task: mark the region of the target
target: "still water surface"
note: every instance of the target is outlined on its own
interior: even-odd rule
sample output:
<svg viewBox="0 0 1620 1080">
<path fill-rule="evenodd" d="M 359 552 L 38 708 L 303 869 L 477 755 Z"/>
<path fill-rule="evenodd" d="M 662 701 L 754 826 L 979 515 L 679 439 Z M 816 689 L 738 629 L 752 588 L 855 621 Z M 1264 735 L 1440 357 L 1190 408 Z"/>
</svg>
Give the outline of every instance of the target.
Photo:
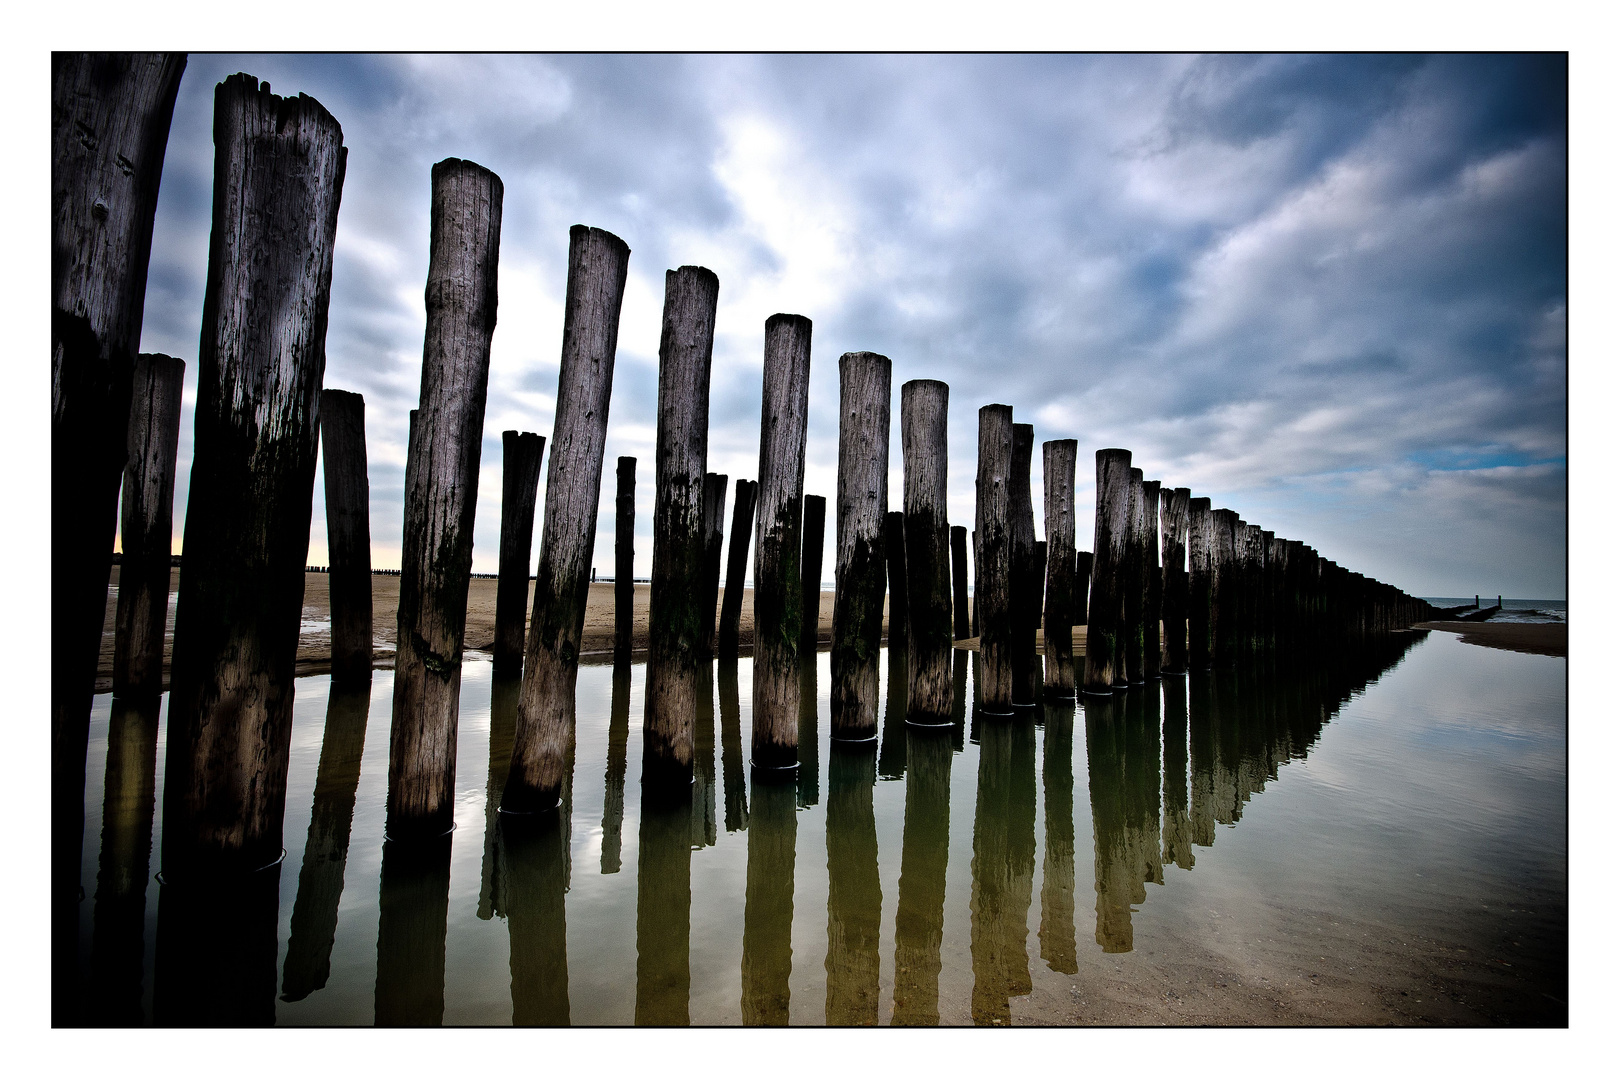
<svg viewBox="0 0 1620 1080">
<path fill-rule="evenodd" d="M 1175 678 L 1117 695 L 980 721 L 967 706 L 953 730 L 910 729 L 902 722 L 904 684 L 884 653 L 887 713 L 877 742 L 851 747 L 828 739 L 828 653 L 806 672 L 799 776 L 785 783 L 749 776 L 751 663 L 714 666 L 712 706 L 697 717 L 697 778 L 689 798 L 670 806 L 640 797 L 643 665 L 580 669 L 572 791 L 555 828 L 513 833 L 495 812 L 515 724 L 516 687 L 475 658 L 463 670 L 455 832 L 440 845 L 403 851 L 383 838 L 392 673 L 377 672 L 369 693 L 331 693 L 326 676 L 298 679 L 283 864 L 232 894 L 191 895 L 154 879 L 161 842 L 162 718 L 97 697 L 88 768 L 80 975 L 87 1023 L 465 1024 L 1567 1023 L 1565 660 L 1482 649 L 1438 633 L 1402 635 L 1368 653 Z M 958 700 L 972 702 L 972 657 L 955 653 Z"/>
</svg>

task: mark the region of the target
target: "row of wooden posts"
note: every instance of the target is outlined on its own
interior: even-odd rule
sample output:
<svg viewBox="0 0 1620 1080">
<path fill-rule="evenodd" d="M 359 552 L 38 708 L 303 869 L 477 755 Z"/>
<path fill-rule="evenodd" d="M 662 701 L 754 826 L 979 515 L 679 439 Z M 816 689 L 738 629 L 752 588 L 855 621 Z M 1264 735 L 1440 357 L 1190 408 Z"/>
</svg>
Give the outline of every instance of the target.
<svg viewBox="0 0 1620 1080">
<path fill-rule="evenodd" d="M 1170 671 L 1409 625 L 1427 606 L 1175 490 L 1144 480 L 1125 450 L 1099 450 L 1094 561 L 1075 551 L 1075 439 L 1043 444 L 1046 542 L 1036 543 L 1029 482 L 1034 432 L 1002 404 L 981 408 L 974 536 L 975 603 L 968 619 L 967 529 L 946 519 L 948 386 L 925 378 L 901 386 L 902 510 L 889 511 L 891 360 L 873 352 L 841 356 L 831 728 L 836 740 L 875 739 L 886 579 L 892 633 L 906 642 L 908 720 L 922 726 L 950 723 L 952 642 L 976 631 L 983 643 L 979 695 L 985 715 L 1081 690 L 1099 694 Z M 250 76 L 236 74 L 216 87 L 213 228 L 203 310 L 193 463 L 174 631 L 162 865 L 175 881 L 200 868 L 251 870 L 279 857 L 316 445 L 324 441 L 335 681 L 369 679 L 372 641 L 364 408 L 360 395 L 322 387 L 333 242 L 346 158 L 340 126 L 313 98 L 281 98 Z M 386 826 L 391 841 L 443 836 L 454 824 L 458 704 L 491 339 L 495 325 L 503 183 L 489 169 L 454 157 L 432 167 L 431 232 L 420 399 L 409 424 Z M 600 228 L 571 229 L 560 374 L 532 608 L 523 620 L 540 467 L 548 440 L 534 433 L 506 432 L 495 662 L 521 674 L 516 738 L 500 810 L 514 818 L 553 811 L 565 781 L 629 246 Z M 646 780 L 678 787 L 690 783 L 701 665 L 736 646 L 742 589 L 731 590 L 715 637 L 725 479 L 707 472 L 709 389 L 719 280 L 705 267 L 667 271 L 660 351 L 644 730 Z M 740 585 L 754 539 L 753 766 L 768 772 L 797 766 L 801 653 L 814 648 L 825 501 L 803 493 L 812 322 L 781 313 L 765 322 L 759 479 L 738 481 L 727 576 Z M 135 393 L 126 490 L 117 690 L 152 693 L 159 680 L 181 362 L 158 356 L 122 360 L 76 361 L 59 278 L 56 371 L 77 372 L 67 391 L 125 362 Z M 172 104 L 181 64 L 57 59 L 57 123 L 102 124 L 126 82 L 173 80 L 134 99 Z M 635 460 L 621 457 L 617 470 L 616 649 L 629 652 Z M 126 448 L 74 449 L 101 486 L 53 494 L 54 523 L 114 503 Z M 58 680 L 57 741 L 76 723 L 81 803 L 85 709 L 68 716 L 90 678 Z M 76 640 L 56 658 L 80 674 L 91 637 L 87 590 Z M 58 398 L 52 448 L 65 446 L 61 417 L 86 415 L 89 405 Z M 1070 626 L 1088 626 L 1083 672 L 1072 652 Z M 1034 638 L 1046 623 L 1044 681 Z M 63 599 L 55 621 L 72 624 L 75 608 Z"/>
</svg>

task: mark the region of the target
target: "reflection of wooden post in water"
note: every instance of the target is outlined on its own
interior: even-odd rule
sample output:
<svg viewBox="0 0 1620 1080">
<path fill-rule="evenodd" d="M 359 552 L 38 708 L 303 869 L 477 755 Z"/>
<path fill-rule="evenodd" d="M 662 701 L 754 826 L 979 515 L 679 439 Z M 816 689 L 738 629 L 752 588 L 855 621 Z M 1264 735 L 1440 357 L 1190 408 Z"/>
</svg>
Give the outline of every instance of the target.
<svg viewBox="0 0 1620 1080">
<path fill-rule="evenodd" d="M 1188 670 L 1188 627 L 1189 581 L 1187 569 L 1190 491 L 1187 487 L 1161 491 L 1160 541 L 1162 564 L 1162 614 L 1165 642 L 1163 671 L 1177 673 Z"/>
<path fill-rule="evenodd" d="M 1043 691 L 1048 699 L 1065 699 L 1074 697 L 1075 681 L 1072 641 L 1075 546 L 1074 489 L 1078 443 L 1075 439 L 1047 441 L 1043 443 L 1044 524 L 1047 546 L 1044 623 L 1045 631 L 1045 675 Z"/>
<path fill-rule="evenodd" d="M 567 889 L 566 850 L 568 839 L 567 824 L 560 815 L 502 815 L 499 823 L 497 855 L 501 865 L 502 903 L 508 925 L 514 1026 L 566 1026 L 570 1023 L 565 896 Z"/>
<path fill-rule="evenodd" d="M 1147 546 L 1143 470 L 1131 468 L 1128 492 L 1128 522 L 1125 571 L 1124 617 L 1125 625 L 1123 673 L 1116 672 L 1116 684 L 1139 685 L 1146 680 L 1146 597 L 1146 550 Z"/>
<path fill-rule="evenodd" d="M 907 630 L 909 615 L 905 553 L 905 515 L 901 510 L 885 513 L 883 530 L 885 555 L 885 571 L 888 588 L 888 602 L 886 618 L 888 645 L 902 653 L 908 652 Z"/>
<path fill-rule="evenodd" d="M 1187 500 L 1187 559 L 1188 565 L 1187 596 L 1188 670 L 1203 671 L 1211 666 L 1213 654 L 1213 565 L 1212 560 L 1214 521 L 1211 499 L 1202 497 Z"/>
<path fill-rule="evenodd" d="M 746 829 L 748 821 L 748 809 L 745 760 L 743 755 L 740 731 L 740 698 L 738 682 L 738 663 L 733 660 L 717 664 L 720 704 L 722 763 L 725 806 L 725 826 L 728 833 Z"/>
<path fill-rule="evenodd" d="M 321 441 L 324 470 L 329 560 L 328 575 L 332 652 L 332 681 L 370 686 L 373 660 L 373 615 L 369 515 L 369 487 L 365 441 L 364 400 L 360 394 L 323 388 L 321 402 Z"/>
<path fill-rule="evenodd" d="M 714 620 L 714 607 L 703 610 L 703 487 L 707 453 L 709 393 L 718 280 L 712 272 L 697 266 L 667 272 L 660 361 L 653 555 L 649 618 L 649 646 L 645 687 L 644 776 L 664 776 L 678 788 L 691 781 L 692 725 L 698 692 L 698 668 L 706 640 L 704 624 Z"/>
<path fill-rule="evenodd" d="M 950 533 L 953 592 L 953 639 L 962 640 L 972 636 L 969 590 L 969 570 L 967 552 L 967 530 L 965 526 L 951 526 Z"/>
<path fill-rule="evenodd" d="M 451 834 L 404 843 L 385 840 L 382 859 L 374 1014 L 375 1026 L 439 1026 L 443 1023 L 445 956 L 450 870 Z"/>
<path fill-rule="evenodd" d="M 1190 869 L 1194 866 L 1192 825 L 1189 815 L 1188 788 L 1188 687 L 1184 680 L 1168 679 L 1164 681 L 1163 760 L 1163 861 L 1172 862 L 1183 869 Z"/>
<path fill-rule="evenodd" d="M 948 385 L 935 380 L 912 380 L 902 385 L 902 436 L 904 467 L 904 537 L 907 574 L 908 714 L 913 723 L 947 724 L 951 707 L 951 605 L 950 529 L 947 516 L 947 433 Z"/>
<path fill-rule="evenodd" d="M 1046 705 L 1045 713 L 1042 770 L 1045 841 L 1042 875 L 1040 937 L 1042 958 L 1054 972 L 1073 974 L 1078 971 L 1075 929 L 1075 863 L 1073 805 L 1073 761 L 1074 703 L 1057 700 Z"/>
<path fill-rule="evenodd" d="M 1010 1023 L 1009 997 L 1030 993 L 1031 982 L 1025 945 L 1034 871 L 1034 821 L 1036 798 L 1034 767 L 1034 718 L 1024 715 L 1012 721 L 993 720 L 982 729 L 977 801 L 974 822 L 970 945 L 974 978 L 971 1002 L 972 1018 L 977 1025 L 1004 1025 Z"/>
<path fill-rule="evenodd" d="M 571 229 L 562 347 L 545 508 L 512 765 L 501 806 L 508 813 L 544 813 L 557 805 L 564 782 L 563 758 L 572 742 L 577 673 L 597 528 L 604 454 L 621 307 L 630 250 L 620 238 L 602 230 L 575 224 Z"/>
<path fill-rule="evenodd" d="M 724 474 L 706 473 L 703 487 L 704 569 L 703 587 L 706 604 L 704 611 L 704 657 L 713 658 L 716 638 L 717 614 L 720 597 L 719 586 L 723 558 L 724 514 L 728 476 Z"/>
<path fill-rule="evenodd" d="M 886 695 L 881 747 L 878 763 L 878 773 L 883 780 L 903 779 L 906 765 L 905 748 L 905 736 L 907 708 L 907 655 L 904 649 L 897 652 L 892 647 L 888 652 L 886 678 Z"/>
<path fill-rule="evenodd" d="M 951 738 L 953 748 L 959 752 L 964 748 L 964 731 L 968 705 L 967 688 L 967 673 L 971 656 L 976 662 L 977 654 L 964 649 L 953 651 L 953 703 L 951 723 Z"/>
<path fill-rule="evenodd" d="M 835 590 L 832 654 L 831 727 L 833 738 L 853 740 L 874 738 L 877 730 L 878 664 L 882 633 L 885 569 L 884 524 L 887 502 L 891 362 L 887 357 L 868 352 L 853 352 L 840 357 L 839 467 L 837 487 Z"/>
<path fill-rule="evenodd" d="M 1133 801 L 1132 812 L 1138 847 L 1138 860 L 1142 866 L 1143 881 L 1162 885 L 1164 881 L 1160 823 L 1162 763 L 1161 758 L 1161 696 L 1159 687 L 1150 686 L 1135 697 L 1135 701 L 1127 700 L 1128 714 L 1131 718 L 1128 728 Z"/>
<path fill-rule="evenodd" d="M 638 846 L 636 943 L 637 947 L 635 1023 L 639 1026 L 685 1026 L 689 1024 L 690 975 L 690 790 L 658 782 L 643 782 Z"/>
<path fill-rule="evenodd" d="M 241 1027 L 274 1025 L 275 1007 L 278 906 L 281 867 L 279 863 L 261 871 L 205 878 L 194 876 L 160 886 L 154 970 L 153 1024 L 166 1027 Z"/>
<path fill-rule="evenodd" d="M 829 796 L 826 821 L 828 900 L 825 1021 L 828 1025 L 869 1026 L 877 1023 L 879 988 L 879 951 L 882 899 L 878 868 L 878 849 L 873 800 L 875 777 L 875 748 L 869 743 L 834 743 L 829 764 Z"/>
<path fill-rule="evenodd" d="M 782 1026 L 788 1023 L 792 958 L 791 938 L 796 837 L 796 792 L 791 778 L 780 774 L 755 772 L 749 834 L 743 936 L 741 1022 L 751 1026 Z"/>
<path fill-rule="evenodd" d="M 1160 536 L 1159 513 L 1161 483 L 1155 480 L 1143 484 L 1143 503 L 1144 531 L 1142 542 L 1145 571 L 1144 645 L 1144 679 L 1150 682 L 1158 680 L 1163 665 L 1162 626 L 1163 584 L 1160 551 Z"/>
<path fill-rule="evenodd" d="M 493 666 L 494 674 L 520 674 L 523 666 L 529 595 L 530 566 L 538 485 L 546 439 L 535 432 L 502 431 L 503 455 L 503 484 Z"/>
<path fill-rule="evenodd" d="M 1124 677 L 1118 663 L 1123 654 L 1124 629 L 1122 619 L 1130 513 L 1130 450 L 1104 449 L 1096 452 L 1096 496 L 1094 552 L 1090 576 L 1090 595 L 1087 623 L 1084 693 L 1096 695 L 1112 694 L 1115 683 Z"/>
<path fill-rule="evenodd" d="M 129 426 L 129 460 L 125 469 L 121 521 L 122 556 L 116 615 L 113 691 L 119 697 L 156 697 L 161 693 L 164 643 L 171 572 L 173 490 L 185 362 L 161 354 L 141 354 L 135 362 Z"/>
<path fill-rule="evenodd" d="M 1210 847 L 1214 840 L 1214 735 L 1212 710 L 1213 676 L 1206 672 L 1194 672 L 1189 676 L 1188 697 L 1190 806 L 1189 810 L 1191 841 L 1194 845 Z"/>
<path fill-rule="evenodd" d="M 913 727 L 906 732 L 909 773 L 906 783 L 903 836 L 895 931 L 895 967 L 892 1024 L 896 1026 L 933 1026 L 939 1023 L 938 1000 L 949 840 L 951 744 L 946 731 Z M 959 667 L 966 654 L 960 650 L 956 657 Z"/>
<path fill-rule="evenodd" d="M 749 544 L 752 537 L 756 497 L 760 486 L 755 482 L 740 479 L 736 485 L 724 593 L 718 635 L 718 650 L 721 657 L 737 655 L 739 632 Z"/>
<path fill-rule="evenodd" d="M 125 466 L 133 364 L 139 347 L 153 223 L 173 107 L 186 60 L 184 54 L 58 53 L 52 55 L 51 178 L 52 393 L 51 398 L 51 767 L 53 1020 L 68 1023 L 77 1007 L 78 920 L 89 716 L 103 630 L 122 474 Z"/>
<path fill-rule="evenodd" d="M 297 1001 L 326 986 L 337 925 L 371 696 L 370 684 L 343 686 L 334 682 L 331 688 L 306 845 L 299 876 L 282 979 L 282 1000 Z"/>
<path fill-rule="evenodd" d="M 1014 429 L 1011 406 L 994 404 L 979 409 L 978 466 L 976 480 L 975 535 L 975 565 L 976 575 L 974 611 L 981 642 L 975 676 L 978 710 L 997 715 L 1010 715 L 1014 696 L 1012 588 L 1014 571 L 1011 514 Z"/>
<path fill-rule="evenodd" d="M 798 807 L 815 806 L 819 801 L 818 673 L 816 654 L 812 651 L 800 655 L 799 719 L 798 728 L 798 754 L 799 766 L 796 777 Z"/>
<path fill-rule="evenodd" d="M 1041 616 L 1041 595 L 1044 584 L 1036 569 L 1036 545 L 1031 488 L 1031 474 L 1033 447 L 1033 425 L 1013 424 L 1012 463 L 1009 484 L 1009 514 L 1011 545 L 1012 700 L 1015 705 L 1029 706 L 1037 703 L 1042 678 L 1037 659 L 1035 639 Z"/>
<path fill-rule="evenodd" d="M 145 914 L 155 799 L 155 763 L 160 704 L 151 698 L 132 702 L 114 698 L 109 726 L 99 867 L 95 886 L 93 939 L 88 1004 L 83 1019 L 91 1025 L 140 1025 L 143 1021 L 142 993 Z"/>
<path fill-rule="evenodd" d="M 715 779 L 715 664 L 701 664 L 699 671 L 699 693 L 693 728 L 693 768 L 691 845 L 695 849 L 715 844 L 717 836 Z"/>
<path fill-rule="evenodd" d="M 336 222 L 346 153 L 338 123 L 311 97 L 279 98 L 248 75 L 233 75 L 215 88 L 215 201 L 199 351 L 193 461 L 183 546 L 186 564 L 177 595 L 163 811 L 163 864 L 168 877 L 184 874 L 195 861 L 240 870 L 264 866 L 280 857 L 293 707 L 293 672 L 301 615 L 318 435 L 318 411 Z"/>
<path fill-rule="evenodd" d="M 819 615 L 821 604 L 823 555 L 826 500 L 823 496 L 805 495 L 801 562 L 802 586 L 800 655 L 813 658 L 819 642 Z"/>
<path fill-rule="evenodd" d="M 626 659 L 615 663 L 613 674 L 607 765 L 605 775 L 604 809 L 602 826 L 603 834 L 600 868 L 603 875 L 620 872 L 621 864 L 621 839 L 624 804 L 624 788 L 627 766 L 629 706 L 631 667 Z"/>
<path fill-rule="evenodd" d="M 396 662 L 390 744 L 387 826 L 389 836 L 436 835 L 452 828 L 461 668 L 491 342 L 495 321 L 503 185 L 494 172 L 452 157 L 433 166 L 430 260 L 427 289 L 427 318 L 419 405 L 407 455 Z"/>
<path fill-rule="evenodd" d="M 490 713 L 489 762 L 486 784 L 485 824 L 480 893 L 477 916 L 485 921 L 500 913 L 496 882 L 499 873 L 496 849 L 500 799 L 508 776 L 517 722 L 517 712 L 521 681 L 517 675 L 495 677 L 492 681 Z"/>
<path fill-rule="evenodd" d="M 616 474 L 617 484 L 615 506 L 615 658 L 627 660 L 632 651 L 634 616 L 634 535 L 636 458 L 622 455 L 618 460 Z"/>
<path fill-rule="evenodd" d="M 805 609 L 810 596 L 802 570 L 803 481 L 812 329 L 810 320 L 798 315 L 776 314 L 766 321 L 758 482 L 758 520 L 755 547 L 753 606 L 754 624 L 752 758 L 762 766 L 787 766 L 798 760 L 800 713 L 800 659 L 806 617 L 814 627 L 819 606 L 820 534 L 816 538 L 816 606 Z M 814 658 L 814 630 L 808 654 Z M 742 537 L 742 550 L 747 551 L 747 536 Z"/>
<path fill-rule="evenodd" d="M 1096 892 L 1096 940 L 1105 953 L 1131 952 L 1133 937 L 1130 916 L 1132 899 L 1142 883 L 1133 872 L 1129 834 L 1123 742 L 1128 721 L 1124 699 L 1087 701 L 1085 709 L 1089 787 L 1094 833 L 1094 880 Z"/>
</svg>

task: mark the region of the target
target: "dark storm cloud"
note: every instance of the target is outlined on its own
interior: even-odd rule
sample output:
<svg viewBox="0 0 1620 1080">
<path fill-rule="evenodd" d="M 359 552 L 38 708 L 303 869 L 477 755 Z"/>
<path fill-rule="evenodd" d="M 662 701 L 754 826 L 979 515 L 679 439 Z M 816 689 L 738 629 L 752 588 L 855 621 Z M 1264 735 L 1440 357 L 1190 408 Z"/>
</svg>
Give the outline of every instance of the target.
<svg viewBox="0 0 1620 1080">
<path fill-rule="evenodd" d="M 193 57 L 180 92 L 160 203 L 144 347 L 194 356 L 209 222 L 212 85 L 237 69 L 320 99 L 342 123 L 350 153 L 334 269 L 327 383 L 366 393 L 379 564 L 398 543 L 405 415 L 418 394 L 430 165 L 451 154 L 485 163 L 505 180 L 500 313 L 494 345 L 475 565 L 492 570 L 497 550 L 501 427 L 551 432 L 569 225 L 582 221 L 620 234 L 632 248 L 607 455 L 636 454 L 649 507 L 663 270 L 699 262 L 720 275 L 721 299 L 711 403 L 711 469 L 752 478 L 757 462 L 762 323 L 773 311 L 803 312 L 815 321 L 807 491 L 834 494 L 838 354 L 868 348 L 895 360 L 891 503 L 900 502 L 899 389 L 906 378 L 938 377 L 951 383 L 951 516 L 970 520 L 978 406 L 1005 401 L 1044 438 L 1077 437 L 1082 445 L 1081 515 L 1089 515 L 1091 450 L 1127 445 L 1152 476 L 1202 492 L 1351 566 L 1420 593 L 1563 595 L 1566 70 L 1561 56 L 801 57 Z M 611 559 L 611 490 L 606 492 L 596 563 Z M 644 512 L 637 564 L 651 558 Z"/>
</svg>

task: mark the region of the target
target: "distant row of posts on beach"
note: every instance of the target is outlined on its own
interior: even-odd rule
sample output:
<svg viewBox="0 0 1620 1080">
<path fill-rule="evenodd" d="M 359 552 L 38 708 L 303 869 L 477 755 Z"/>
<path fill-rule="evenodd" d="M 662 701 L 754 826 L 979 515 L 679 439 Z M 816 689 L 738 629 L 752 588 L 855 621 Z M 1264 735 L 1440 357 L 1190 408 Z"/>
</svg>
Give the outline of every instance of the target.
<svg viewBox="0 0 1620 1080">
<path fill-rule="evenodd" d="M 909 721 L 921 726 L 949 723 L 953 642 L 977 633 L 981 644 L 980 706 L 988 716 L 1079 692 L 1096 695 L 1172 673 L 1408 628 L 1429 606 L 1133 469 L 1129 450 L 1098 450 L 1094 554 L 1075 551 L 1075 439 L 1043 443 L 1045 542 L 1036 543 L 1030 483 L 1035 431 L 1002 403 L 980 408 L 970 616 L 967 527 L 946 520 L 948 386 L 925 378 L 901 385 L 902 510 L 889 510 L 891 360 L 869 351 L 841 356 L 831 728 L 838 741 L 875 739 L 885 590 L 892 644 L 905 643 Z M 234 74 L 215 88 L 215 197 L 199 350 L 192 467 L 173 640 L 162 859 L 168 876 L 261 867 L 279 858 L 317 443 L 324 441 L 335 683 L 369 679 L 373 638 L 364 404 L 358 394 L 322 387 L 334 237 L 347 153 L 337 121 L 309 96 L 280 97 L 252 76 Z M 115 693 L 147 696 L 159 691 L 182 361 L 136 353 L 159 173 L 183 57 L 54 56 L 53 419 L 53 818 L 64 839 L 81 826 L 86 734 L 121 479 L 125 490 Z M 700 669 L 717 650 L 734 654 L 749 536 L 753 542 L 753 766 L 764 773 L 797 765 L 801 654 L 814 648 L 825 501 L 803 493 L 812 321 L 781 313 L 764 324 L 759 477 L 737 481 L 725 610 L 715 626 L 726 478 L 708 474 L 709 388 L 719 282 L 705 267 L 668 270 L 660 345 L 644 730 L 648 782 L 690 784 Z M 458 707 L 503 205 L 503 182 L 483 166 L 450 157 L 434 166 L 420 404 L 410 413 L 387 804 L 391 840 L 439 838 L 453 826 Z M 570 740 L 629 246 L 600 228 L 571 229 L 560 373 L 532 609 L 523 619 L 544 437 L 506 432 L 495 666 L 522 673 L 514 747 L 500 807 L 507 815 L 544 815 L 558 807 Z M 629 652 L 635 459 L 621 458 L 617 470 L 616 649 Z M 59 900 L 77 886 L 77 854 L 59 863 Z M 1086 625 L 1085 656 L 1073 656 L 1071 626 Z"/>
</svg>

